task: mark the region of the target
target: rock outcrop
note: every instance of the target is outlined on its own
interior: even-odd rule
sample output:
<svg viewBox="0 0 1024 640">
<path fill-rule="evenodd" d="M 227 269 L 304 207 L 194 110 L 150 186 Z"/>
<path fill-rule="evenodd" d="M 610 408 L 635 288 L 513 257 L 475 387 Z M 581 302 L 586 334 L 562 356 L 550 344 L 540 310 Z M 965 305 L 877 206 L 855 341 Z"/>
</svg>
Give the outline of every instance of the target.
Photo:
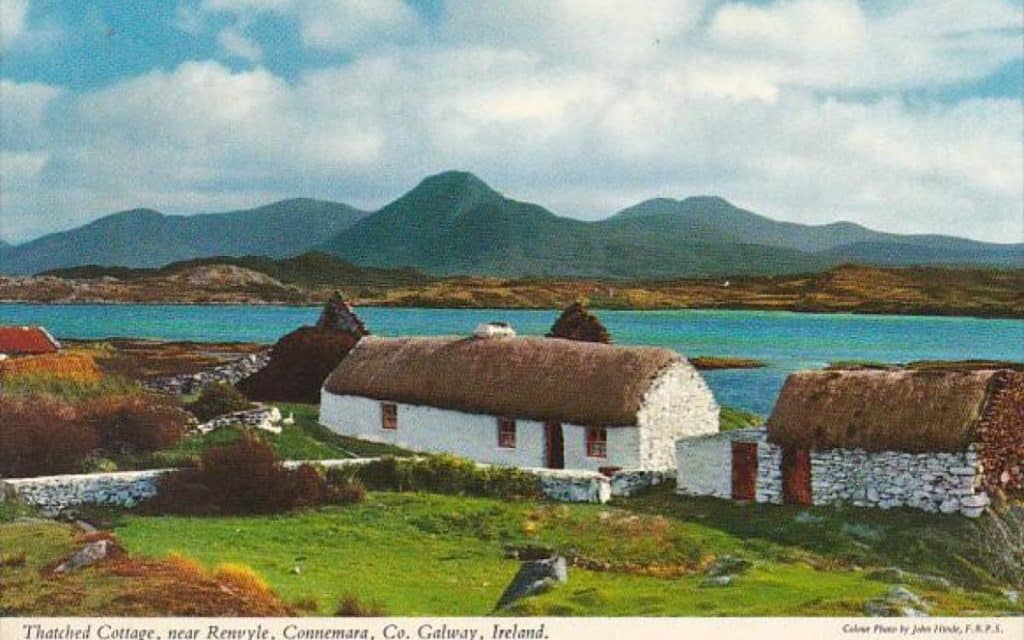
<svg viewBox="0 0 1024 640">
<path fill-rule="evenodd" d="M 282 337 L 271 349 L 268 365 L 238 383 L 237 387 L 251 399 L 265 401 L 318 403 L 320 398 L 320 389 L 325 379 L 361 338 L 369 333 L 360 319 L 344 301 L 339 294 L 335 294 L 326 304 L 316 325 L 302 327 Z"/>
<path fill-rule="evenodd" d="M 610 334 L 597 317 L 588 311 L 581 302 L 575 302 L 566 308 L 555 322 L 546 336 L 580 341 L 606 343 L 612 343 Z"/>
</svg>

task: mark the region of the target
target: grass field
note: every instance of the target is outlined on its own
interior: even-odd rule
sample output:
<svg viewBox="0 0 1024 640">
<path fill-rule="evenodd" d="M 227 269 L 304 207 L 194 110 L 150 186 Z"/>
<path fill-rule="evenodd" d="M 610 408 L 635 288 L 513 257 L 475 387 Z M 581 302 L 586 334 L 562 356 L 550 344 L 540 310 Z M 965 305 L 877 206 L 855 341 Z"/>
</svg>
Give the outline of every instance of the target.
<svg viewBox="0 0 1024 640">
<path fill-rule="evenodd" d="M 115 532 L 131 552 L 156 557 L 178 551 L 208 566 L 228 561 L 247 564 L 264 577 L 285 601 L 314 601 L 320 613 L 331 613 L 340 597 L 348 595 L 379 603 L 392 615 L 487 615 L 519 565 L 504 556 L 508 545 L 542 545 L 587 562 L 598 571 L 571 567 L 569 584 L 522 602 L 506 613 L 568 615 L 859 615 L 867 601 L 881 596 L 896 583 L 904 584 L 932 604 L 932 613 L 954 615 L 1024 611 L 1000 593 L 1006 586 L 973 564 L 964 543 L 973 531 L 964 520 L 894 511 L 867 518 L 864 511 L 807 510 L 677 498 L 665 486 L 638 500 L 624 500 L 612 506 L 517 502 L 422 494 L 373 493 L 367 503 L 270 517 L 196 518 L 122 516 Z M 728 587 L 705 586 L 708 567 L 725 556 L 750 563 Z"/>
<path fill-rule="evenodd" d="M 642 497 L 607 505 L 570 505 L 407 493 L 372 493 L 366 503 L 347 507 L 329 507 L 277 516 L 196 518 L 108 514 L 114 533 L 133 557 L 161 559 L 177 553 L 193 558 L 209 570 L 224 563 L 239 563 L 256 570 L 285 602 L 306 613 L 333 614 L 340 599 L 348 595 L 378 604 L 391 615 L 488 615 L 520 563 L 505 556 L 508 546 L 545 546 L 587 562 L 595 571 L 572 567 L 568 584 L 513 605 L 505 614 L 536 615 L 862 615 L 866 603 L 902 583 L 928 602 L 933 615 L 1024 613 L 1001 592 L 1008 587 L 976 565 L 967 540 L 974 535 L 973 524 L 960 519 L 905 512 L 876 512 L 786 508 L 678 498 L 665 486 Z M 28 560 L 21 566 L 0 565 L 0 609 L 18 614 L 77 614 L 120 611 L 126 585 L 119 576 L 97 567 L 59 578 L 40 572 L 75 549 L 75 531 L 67 524 L 35 521 L 14 523 L 8 506 L 7 522 L 0 524 L 0 549 L 11 556 L 25 551 Z M 708 586 L 708 568 L 726 558 L 740 563 L 729 586 Z"/>
</svg>

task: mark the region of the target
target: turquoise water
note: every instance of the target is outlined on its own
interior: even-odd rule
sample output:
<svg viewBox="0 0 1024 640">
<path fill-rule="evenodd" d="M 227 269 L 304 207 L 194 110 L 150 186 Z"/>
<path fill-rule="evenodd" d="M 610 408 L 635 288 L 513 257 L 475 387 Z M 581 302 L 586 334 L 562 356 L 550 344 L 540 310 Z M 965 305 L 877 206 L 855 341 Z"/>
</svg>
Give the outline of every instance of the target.
<svg viewBox="0 0 1024 640">
<path fill-rule="evenodd" d="M 800 369 L 819 367 L 836 360 L 869 360 L 900 363 L 914 360 L 983 358 L 1024 361 L 1024 320 L 986 320 L 970 318 L 828 314 L 800 314 L 785 312 L 688 310 L 680 311 L 597 311 L 617 343 L 660 346 L 674 349 L 686 355 L 745 356 L 767 361 L 768 368 L 706 372 L 707 380 L 721 403 L 768 414 L 787 373 Z M 271 342 L 300 325 L 314 323 L 320 310 L 310 307 L 146 305 L 38 305 L 0 304 L 0 324 L 43 324 L 60 338 L 97 338 L 117 336 L 206 341 L 248 341 Z M 556 318 L 558 311 L 512 310 L 461 310 L 362 308 L 357 311 L 373 333 L 384 336 L 469 334 L 480 321 L 499 320 L 510 322 L 520 334 L 542 335 Z"/>
</svg>

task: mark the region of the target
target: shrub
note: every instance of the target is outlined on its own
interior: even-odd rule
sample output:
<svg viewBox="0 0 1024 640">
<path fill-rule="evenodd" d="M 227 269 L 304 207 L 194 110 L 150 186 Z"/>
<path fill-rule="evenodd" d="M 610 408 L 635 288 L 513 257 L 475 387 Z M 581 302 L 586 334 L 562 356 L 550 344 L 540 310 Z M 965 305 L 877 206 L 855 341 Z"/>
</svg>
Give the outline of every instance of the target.
<svg viewBox="0 0 1024 640">
<path fill-rule="evenodd" d="M 473 461 L 445 454 L 413 459 L 400 459 L 385 457 L 343 473 L 352 474 L 372 490 L 419 491 L 509 499 L 537 498 L 541 496 L 540 486 L 536 477 L 519 469 L 498 466 L 478 467 Z"/>
<path fill-rule="evenodd" d="M 71 473 L 81 470 L 82 461 L 98 447 L 99 439 L 95 429 L 80 419 L 74 408 L 51 398 L 37 396 L 21 398 L 0 397 L 0 476 L 15 477 Z"/>
<path fill-rule="evenodd" d="M 289 480 L 291 495 L 291 507 L 308 507 L 323 503 L 327 494 L 325 479 L 318 469 L 308 464 L 303 464 L 289 474 Z"/>
<path fill-rule="evenodd" d="M 367 494 L 366 486 L 359 480 L 352 477 L 346 476 L 333 482 L 329 474 L 325 500 L 328 504 L 343 505 L 360 503 L 365 501 Z"/>
<path fill-rule="evenodd" d="M 327 494 L 325 480 L 319 471 L 311 465 L 303 465 L 292 471 L 285 469 L 277 459 L 272 448 L 255 437 L 246 435 L 242 440 L 228 445 L 210 448 L 203 452 L 197 469 L 181 469 L 163 476 L 159 481 L 157 495 L 141 508 L 148 513 L 171 513 L 191 515 L 230 514 L 265 514 L 282 512 L 298 507 L 312 506 L 323 503 Z"/>
<path fill-rule="evenodd" d="M 205 422 L 221 415 L 249 409 L 252 405 L 240 391 L 230 384 L 219 382 L 204 387 L 197 400 L 185 407 L 201 421 Z"/>
<path fill-rule="evenodd" d="M 97 429 L 103 448 L 112 451 L 153 451 L 171 447 L 179 443 L 185 434 L 188 415 L 169 401 L 150 395 L 114 396 L 87 401 L 81 407 L 82 414 Z"/>
<path fill-rule="evenodd" d="M 388 614 L 381 604 L 375 602 L 365 603 L 355 596 L 351 595 L 347 595 L 340 600 L 335 615 L 342 617 L 382 617 Z"/>
<path fill-rule="evenodd" d="M 211 515 L 218 511 L 214 495 L 206 484 L 203 473 L 198 469 L 181 469 L 161 476 L 157 483 L 157 492 L 155 496 L 143 504 L 141 510 L 152 514 L 169 513 L 185 515 Z"/>
<path fill-rule="evenodd" d="M 208 449 L 201 455 L 200 468 L 206 485 L 211 491 L 220 507 L 228 513 L 271 513 L 286 510 L 292 506 L 292 488 L 287 471 L 278 462 L 274 451 L 270 446 L 254 437 L 247 436 L 236 443 Z"/>
<path fill-rule="evenodd" d="M 82 461 L 81 468 L 84 473 L 103 473 L 114 472 L 118 470 L 118 466 L 116 462 L 111 459 L 94 455 L 90 455 Z"/>
<path fill-rule="evenodd" d="M 272 595 L 273 593 L 268 583 L 252 569 L 245 565 L 234 563 L 219 564 L 214 571 L 214 578 L 221 583 L 236 591 L 257 596 L 264 597 Z"/>
<path fill-rule="evenodd" d="M 359 467 L 356 471 L 356 475 L 370 490 L 385 490 L 404 491 L 413 489 L 413 484 L 409 466 L 405 461 L 401 461 L 391 456 L 386 456 Z"/>
</svg>

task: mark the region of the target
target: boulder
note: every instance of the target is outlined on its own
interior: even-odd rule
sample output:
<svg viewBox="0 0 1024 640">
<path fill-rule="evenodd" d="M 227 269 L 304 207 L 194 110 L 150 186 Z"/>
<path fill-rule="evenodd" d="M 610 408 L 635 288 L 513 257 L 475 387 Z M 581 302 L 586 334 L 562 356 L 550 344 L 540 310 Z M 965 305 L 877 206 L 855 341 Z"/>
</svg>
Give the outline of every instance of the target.
<svg viewBox="0 0 1024 640">
<path fill-rule="evenodd" d="M 545 592 L 557 584 L 567 582 L 568 576 L 568 569 L 566 559 L 560 556 L 545 559 L 528 561 L 523 563 L 516 575 L 500 597 L 495 609 L 499 610 L 520 599 Z"/>
<path fill-rule="evenodd" d="M 101 539 L 87 544 L 62 563 L 55 569 L 55 573 L 65 573 L 74 571 L 97 563 L 112 555 L 117 549 L 115 544 L 112 540 L 106 539 Z"/>
</svg>

